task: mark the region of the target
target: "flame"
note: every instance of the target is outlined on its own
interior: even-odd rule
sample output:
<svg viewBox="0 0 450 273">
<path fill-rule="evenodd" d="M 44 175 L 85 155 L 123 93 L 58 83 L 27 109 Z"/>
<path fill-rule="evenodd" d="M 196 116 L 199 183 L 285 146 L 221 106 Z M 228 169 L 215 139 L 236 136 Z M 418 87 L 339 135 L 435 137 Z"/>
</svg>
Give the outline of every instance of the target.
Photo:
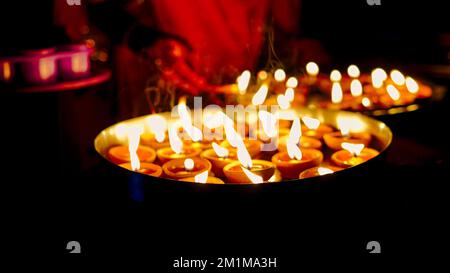
<svg viewBox="0 0 450 273">
<path fill-rule="evenodd" d="M 360 118 L 347 116 L 348 115 L 339 115 L 337 118 L 337 125 L 339 129 L 341 132 L 342 136 L 348 136 L 350 132 L 362 132 L 366 130 L 366 125 Z"/>
<path fill-rule="evenodd" d="M 217 156 L 221 158 L 227 158 L 229 156 L 229 152 L 227 148 L 221 146 L 214 142 L 213 141 L 212 146 Z"/>
<path fill-rule="evenodd" d="M 339 82 L 334 82 L 332 86 L 331 97 L 332 103 L 341 103 L 343 99 L 343 92 L 341 86 Z"/>
<path fill-rule="evenodd" d="M 321 120 L 317 119 L 311 117 L 305 116 L 301 118 L 307 128 L 311 130 L 316 130 L 320 125 L 320 121 Z"/>
<path fill-rule="evenodd" d="M 216 112 L 208 112 L 204 111 L 203 116 L 203 125 L 210 129 L 215 128 L 217 128 L 223 126 L 224 122 L 222 113 L 220 110 Z"/>
<path fill-rule="evenodd" d="M 306 70 L 309 75 L 312 76 L 317 76 L 319 73 L 319 66 L 314 62 L 308 62 L 306 66 Z"/>
<path fill-rule="evenodd" d="M 251 75 L 251 74 L 249 70 L 244 70 L 238 78 L 237 76 L 237 84 L 240 94 L 245 94 L 247 90 L 250 81 Z"/>
<path fill-rule="evenodd" d="M 419 86 L 417 82 L 411 77 L 407 76 L 405 81 L 406 83 L 406 87 L 409 92 L 413 94 L 416 94 L 419 90 Z"/>
<path fill-rule="evenodd" d="M 281 82 L 285 80 L 286 78 L 286 74 L 284 70 L 282 69 L 277 69 L 274 73 L 274 78 L 277 82 Z"/>
<path fill-rule="evenodd" d="M 208 171 L 205 171 L 201 173 L 194 176 L 194 181 L 197 183 L 203 183 L 203 184 L 207 183 L 208 173 Z"/>
<path fill-rule="evenodd" d="M 279 105 L 281 109 L 285 110 L 289 108 L 290 107 L 290 103 L 286 96 L 282 94 L 281 94 L 277 96 L 277 100 L 278 104 Z"/>
<path fill-rule="evenodd" d="M 186 158 L 184 161 L 184 167 L 186 171 L 192 171 L 194 167 L 194 163 L 193 159 L 189 158 Z"/>
<path fill-rule="evenodd" d="M 277 117 L 273 114 L 263 110 L 262 110 L 258 112 L 258 116 L 260 120 L 264 133 L 269 137 L 274 137 L 278 134 L 277 121 L 278 121 Z"/>
<path fill-rule="evenodd" d="M 362 105 L 365 107 L 369 107 L 371 106 L 371 102 L 369 98 L 365 97 L 362 99 Z"/>
<path fill-rule="evenodd" d="M 357 97 L 357 96 L 361 96 L 363 92 L 363 88 L 361 82 L 357 79 L 355 79 L 351 81 L 351 86 L 350 88 L 352 96 Z"/>
<path fill-rule="evenodd" d="M 297 78 L 293 77 L 290 77 L 286 82 L 286 87 L 291 88 L 296 88 L 298 86 L 298 82 Z"/>
<path fill-rule="evenodd" d="M 294 89 L 290 87 L 288 87 L 285 92 L 285 96 L 289 102 L 293 102 L 294 101 L 295 93 Z"/>
<path fill-rule="evenodd" d="M 341 147 L 345 150 L 346 150 L 356 157 L 360 155 L 365 146 L 364 144 L 357 144 L 345 142 L 344 141 L 341 145 Z"/>
<path fill-rule="evenodd" d="M 388 85 L 386 89 L 387 91 L 387 92 L 391 98 L 395 101 L 399 100 L 400 98 L 400 93 L 398 89 L 394 86 L 392 85 Z"/>
<path fill-rule="evenodd" d="M 353 64 L 349 66 L 347 70 L 348 75 L 353 78 L 358 78 L 360 76 L 360 72 L 359 68 L 355 65 L 353 65 Z"/>
<path fill-rule="evenodd" d="M 301 129 L 300 122 L 299 118 L 296 118 L 293 123 L 290 130 L 289 137 L 287 141 L 287 151 L 290 158 L 293 159 L 301 160 L 302 158 L 302 153 L 298 145 L 300 141 L 301 133 Z"/>
<path fill-rule="evenodd" d="M 128 129 L 128 148 L 130 156 L 131 166 L 132 170 L 137 172 L 140 168 L 140 161 L 137 152 L 139 146 L 140 136 L 143 132 L 143 128 L 139 126 L 130 126 Z"/>
<path fill-rule="evenodd" d="M 268 88 L 267 84 L 262 84 L 258 90 L 255 94 L 252 99 L 252 104 L 255 105 L 259 105 L 263 104 L 265 100 L 268 93 Z"/>
<path fill-rule="evenodd" d="M 175 122 L 170 126 L 169 131 L 169 143 L 171 148 L 176 154 L 180 154 L 182 151 L 183 144 L 179 136 L 178 137 L 179 122 Z"/>
<path fill-rule="evenodd" d="M 226 115 L 222 112 L 220 112 L 223 118 L 225 131 L 226 138 L 232 147 L 237 148 L 238 146 L 239 141 L 242 141 L 241 136 L 236 132 L 234 128 L 234 124 L 232 120 Z"/>
<path fill-rule="evenodd" d="M 260 176 L 253 173 L 249 170 L 241 166 L 241 168 L 246 176 L 248 177 L 250 181 L 254 184 L 258 184 L 263 183 L 263 178 Z"/>
<path fill-rule="evenodd" d="M 268 77 L 268 73 L 266 71 L 262 70 L 260 71 L 259 71 L 257 75 L 260 80 L 262 80 L 262 81 L 267 79 Z"/>
<path fill-rule="evenodd" d="M 390 72 L 390 77 L 394 83 L 400 86 L 404 85 L 405 83 L 405 78 L 403 74 L 398 70 L 395 69 Z"/>
<path fill-rule="evenodd" d="M 167 123 L 166 119 L 162 116 L 158 115 L 153 115 L 147 118 L 146 119 L 146 123 L 151 132 L 155 135 L 155 138 L 157 142 L 161 143 L 165 140 L 167 128 Z"/>
<path fill-rule="evenodd" d="M 376 88 L 381 88 L 383 84 L 383 82 L 387 79 L 387 75 L 385 71 L 384 70 L 380 68 L 377 68 L 373 70 L 371 74 L 372 81 L 372 85 Z"/>
<path fill-rule="evenodd" d="M 337 70 L 333 70 L 332 72 L 331 70 L 330 76 L 330 80 L 334 82 L 337 82 L 341 80 L 342 78 L 342 77 L 341 73 Z"/>
<path fill-rule="evenodd" d="M 334 173 L 334 171 L 328 168 L 323 167 L 319 167 L 317 170 L 317 171 L 320 176 Z"/>
<path fill-rule="evenodd" d="M 183 128 L 192 140 L 196 142 L 202 140 L 203 134 L 202 136 L 202 131 L 196 127 L 192 125 L 192 121 L 191 116 L 188 110 L 186 105 L 185 98 L 181 98 L 177 108 L 179 117 L 180 117 L 181 124 Z"/>
</svg>

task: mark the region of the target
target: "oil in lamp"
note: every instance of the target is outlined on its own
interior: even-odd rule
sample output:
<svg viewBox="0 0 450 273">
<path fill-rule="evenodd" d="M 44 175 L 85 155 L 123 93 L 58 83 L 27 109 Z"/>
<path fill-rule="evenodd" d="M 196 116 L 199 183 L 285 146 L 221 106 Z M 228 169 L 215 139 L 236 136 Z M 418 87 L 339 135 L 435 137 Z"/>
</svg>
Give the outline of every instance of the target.
<svg viewBox="0 0 450 273">
<path fill-rule="evenodd" d="M 355 166 L 364 162 L 372 158 L 373 158 L 380 153 L 374 149 L 365 147 L 365 144 L 358 144 L 343 142 L 341 145 L 343 149 L 332 154 L 331 159 L 333 163 L 340 167 L 345 168 Z"/>
<path fill-rule="evenodd" d="M 137 172 L 148 175 L 157 177 L 161 176 L 162 172 L 162 168 L 158 165 L 146 162 L 140 162 L 142 159 L 139 154 L 139 141 L 140 131 L 133 131 L 129 135 L 128 155 L 130 162 L 123 163 L 118 165 L 129 170 Z M 142 157 L 142 152 L 141 155 Z"/>
<path fill-rule="evenodd" d="M 321 123 L 319 119 L 314 118 L 306 116 L 305 116 L 301 118 L 303 122 L 302 127 L 302 132 L 304 136 L 311 137 L 319 139 L 322 139 L 324 134 L 333 132 L 333 128 L 325 124 Z"/>
<path fill-rule="evenodd" d="M 211 164 L 208 160 L 195 157 L 192 158 L 181 158 L 173 159 L 163 164 L 162 169 L 165 175 L 169 178 L 178 180 L 183 178 L 192 177 L 205 171 L 211 171 Z"/>
<path fill-rule="evenodd" d="M 203 172 L 198 174 L 193 177 L 190 177 L 179 179 L 179 181 L 190 182 L 205 184 L 224 184 L 224 181 L 216 177 L 210 176 L 208 176 L 209 171 L 205 171 Z"/>
<path fill-rule="evenodd" d="M 201 157 L 206 159 L 210 161 L 212 165 L 212 171 L 216 176 L 220 177 L 224 177 L 223 168 L 230 163 L 231 163 L 237 160 L 237 156 L 234 151 L 231 152 L 226 148 L 217 144 L 217 143 L 213 142 L 212 145 L 213 149 L 209 149 L 202 152 Z"/>
<path fill-rule="evenodd" d="M 118 145 L 113 147 L 109 149 L 107 154 L 110 161 L 116 164 L 120 164 L 130 162 L 131 160 L 130 146 L 136 144 L 137 142 L 135 151 L 140 161 L 150 163 L 154 161 L 156 156 L 155 150 L 149 147 L 139 145 L 140 137 L 142 133 L 142 127 L 138 126 L 131 126 L 123 128 L 126 132 L 129 144 L 128 147 L 124 145 Z"/>
<path fill-rule="evenodd" d="M 324 134 L 323 137 L 325 143 L 330 149 L 335 150 L 340 150 L 343 142 L 358 144 L 363 144 L 366 146 L 368 146 L 372 138 L 371 134 L 363 130 L 365 125 L 363 122 L 356 118 L 344 117 L 338 117 L 338 120 L 337 120 L 340 131 L 329 133 Z M 350 132 L 350 128 L 354 129 Z"/>
<path fill-rule="evenodd" d="M 298 145 L 301 137 L 301 131 L 300 122 L 298 118 L 293 122 L 287 143 L 287 152 L 280 152 L 276 154 L 272 157 L 272 161 L 280 172 L 282 177 L 285 179 L 294 179 L 298 178 L 300 173 L 304 170 L 320 165 L 323 159 L 323 155 L 321 151 L 314 149 L 300 149 Z"/>
</svg>

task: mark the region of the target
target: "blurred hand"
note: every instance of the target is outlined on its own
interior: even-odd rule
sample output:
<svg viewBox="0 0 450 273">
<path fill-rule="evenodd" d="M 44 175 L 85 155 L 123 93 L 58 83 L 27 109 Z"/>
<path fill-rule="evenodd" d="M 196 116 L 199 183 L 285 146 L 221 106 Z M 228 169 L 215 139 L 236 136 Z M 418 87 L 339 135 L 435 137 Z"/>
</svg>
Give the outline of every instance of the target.
<svg viewBox="0 0 450 273">
<path fill-rule="evenodd" d="M 193 95 L 198 95 L 201 91 L 205 91 L 209 89 L 205 78 L 199 75 L 189 66 L 188 61 L 190 52 L 182 43 L 174 39 L 162 39 L 158 41 L 151 47 L 146 50 L 147 56 L 153 60 L 160 71 L 162 79 L 170 83 L 183 92 Z"/>
</svg>

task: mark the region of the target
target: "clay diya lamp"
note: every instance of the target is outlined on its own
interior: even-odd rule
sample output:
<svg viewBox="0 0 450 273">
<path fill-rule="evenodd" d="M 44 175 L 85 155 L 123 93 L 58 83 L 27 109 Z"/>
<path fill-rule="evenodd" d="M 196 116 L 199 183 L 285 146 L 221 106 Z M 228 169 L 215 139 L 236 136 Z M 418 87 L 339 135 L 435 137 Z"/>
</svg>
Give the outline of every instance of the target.
<svg viewBox="0 0 450 273">
<path fill-rule="evenodd" d="M 194 177 L 199 174 L 203 172 L 211 170 L 211 163 L 207 160 L 196 157 L 191 158 L 179 158 L 168 161 L 162 165 L 162 169 L 166 177 L 177 180 L 189 177 Z"/>
<path fill-rule="evenodd" d="M 324 134 L 323 137 L 325 143 L 330 149 L 335 150 L 341 150 L 341 144 L 344 142 L 358 144 L 363 144 L 367 147 L 371 141 L 372 137 L 370 133 L 366 132 L 349 132 L 346 128 L 341 128 L 341 130 L 335 132 Z"/>
<path fill-rule="evenodd" d="M 338 151 L 332 154 L 331 161 L 337 166 L 345 168 L 352 167 L 365 162 L 377 156 L 380 153 L 376 150 L 371 148 L 367 148 L 364 144 L 356 144 L 344 142 L 342 145 L 343 150 Z"/>
<path fill-rule="evenodd" d="M 119 165 L 119 166 L 129 170 L 132 171 L 138 172 L 139 173 L 156 177 L 160 177 L 162 173 L 162 168 L 158 165 L 150 163 L 145 162 L 141 162 L 138 170 L 133 170 L 131 164 L 132 163 L 127 162 L 129 163 L 124 163 Z"/>
<path fill-rule="evenodd" d="M 340 170 L 342 170 L 342 168 L 334 167 L 330 166 L 324 167 L 326 166 L 319 166 L 315 167 L 302 171 L 299 176 L 299 179 L 311 178 L 312 177 L 321 176 L 331 174 Z"/>
<path fill-rule="evenodd" d="M 109 160 L 115 164 L 119 164 L 126 163 L 131 161 L 130 156 L 129 148 L 128 147 L 123 145 L 118 145 L 120 146 L 115 146 L 109 149 L 107 155 Z M 137 155 L 140 161 L 150 163 L 154 161 L 156 156 L 155 150 L 149 147 L 144 146 L 140 145 L 137 149 Z"/>
<path fill-rule="evenodd" d="M 269 181 L 275 173 L 275 166 L 272 162 L 263 160 L 252 160 L 252 166 L 248 169 L 242 166 L 240 161 L 236 161 L 231 163 L 227 165 L 223 168 L 223 171 L 228 180 L 227 181 L 228 183 L 245 184 L 261 183 L 265 181 Z M 253 179 L 252 175 L 262 179 L 260 181 Z"/>
<path fill-rule="evenodd" d="M 189 147 L 183 147 L 179 153 L 175 152 L 172 148 L 173 147 L 168 147 L 162 148 L 156 151 L 157 156 L 160 162 L 164 164 L 165 163 L 171 160 L 176 159 L 182 159 L 195 157 L 199 156 L 202 151 L 200 148 L 192 147 L 187 146 Z"/>
<path fill-rule="evenodd" d="M 212 171 L 216 176 L 220 177 L 224 177 L 225 175 L 223 172 L 223 168 L 227 165 L 235 161 L 237 161 L 237 156 L 235 152 L 233 151 L 230 152 L 227 148 L 221 146 L 215 143 L 212 144 L 213 149 L 209 149 L 202 152 L 201 157 L 206 159 L 210 161 L 212 165 Z"/>
<path fill-rule="evenodd" d="M 280 172 L 284 180 L 285 179 L 297 179 L 302 171 L 320 165 L 323 160 L 323 155 L 321 151 L 314 149 L 305 149 L 301 148 L 301 157 L 294 157 L 286 152 L 280 152 L 276 154 L 272 157 L 272 161 Z"/>
</svg>

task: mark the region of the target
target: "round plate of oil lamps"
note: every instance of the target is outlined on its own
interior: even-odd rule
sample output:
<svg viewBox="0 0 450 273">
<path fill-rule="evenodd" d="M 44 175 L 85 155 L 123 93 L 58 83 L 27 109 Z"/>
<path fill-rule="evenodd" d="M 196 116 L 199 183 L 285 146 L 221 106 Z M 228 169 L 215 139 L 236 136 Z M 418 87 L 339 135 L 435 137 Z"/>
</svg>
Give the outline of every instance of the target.
<svg viewBox="0 0 450 273">
<path fill-rule="evenodd" d="M 345 73 L 338 70 L 332 70 L 329 76 L 324 74 L 315 74 L 307 69 L 307 75 L 300 77 L 300 82 L 309 87 L 305 94 L 307 105 L 326 109 L 339 110 L 358 112 L 373 116 L 383 116 L 415 111 L 433 102 L 441 100 L 445 94 L 445 89 L 425 82 L 404 74 L 396 69 L 387 72 L 381 68 L 374 68 L 370 74 L 362 74 L 356 65 L 350 65 Z"/>
<path fill-rule="evenodd" d="M 358 113 L 310 108 L 279 110 L 275 113 L 258 113 L 259 122 L 252 119 L 243 119 L 245 123 L 251 121 L 243 132 L 238 132 L 239 124 L 231 120 L 222 108 L 206 118 L 206 111 L 196 124 L 195 111 L 186 112 L 186 105 L 177 108 L 180 115 L 174 119 L 168 112 L 144 116 L 120 122 L 102 130 L 95 140 L 95 149 L 108 165 L 118 171 L 136 175 L 148 183 L 206 184 L 215 187 L 255 185 L 263 186 L 269 184 L 302 183 L 311 179 L 332 178 L 338 174 L 351 171 L 378 161 L 390 145 L 393 137 L 391 130 L 384 123 Z M 271 115 L 279 120 L 283 127 L 272 127 Z M 189 141 L 182 140 L 183 136 L 191 139 Z M 165 145 L 148 145 L 157 142 Z M 251 132 L 260 132 L 262 129 L 264 134 Z"/>
</svg>

